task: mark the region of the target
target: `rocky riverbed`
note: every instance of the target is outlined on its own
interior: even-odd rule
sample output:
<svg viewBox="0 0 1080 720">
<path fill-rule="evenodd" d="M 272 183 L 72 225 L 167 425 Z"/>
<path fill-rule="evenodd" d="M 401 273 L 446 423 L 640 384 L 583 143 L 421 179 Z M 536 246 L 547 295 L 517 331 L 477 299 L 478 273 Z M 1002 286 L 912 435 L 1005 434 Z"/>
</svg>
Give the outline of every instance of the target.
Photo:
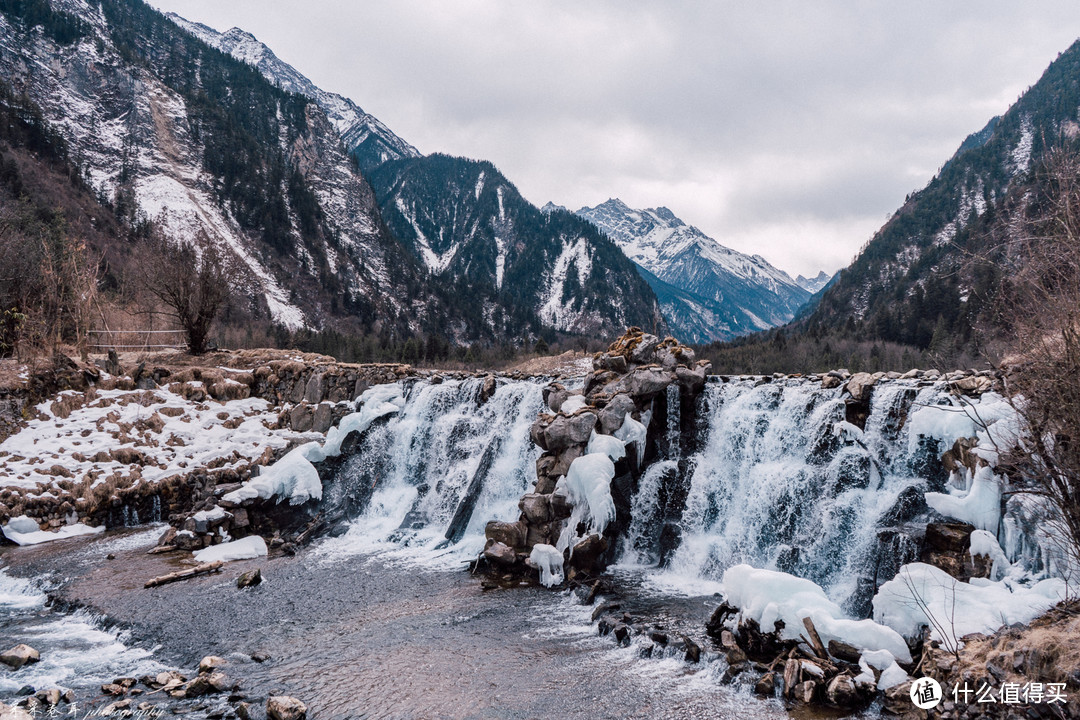
<svg viewBox="0 0 1080 720">
<path fill-rule="evenodd" d="M 787 715 L 778 701 L 762 702 L 751 697 L 748 689 L 721 687 L 715 680 L 716 665 L 647 659 L 598 635 L 591 610 L 574 597 L 537 588 L 485 591 L 466 571 L 429 569 L 394 558 L 336 553 L 332 538 L 292 556 L 229 563 L 222 573 L 146 590 L 145 580 L 177 568 L 177 560 L 145 553 L 154 542 L 153 533 L 128 531 L 25 548 L 5 548 L 2 557 L 7 575 L 37 578 L 53 587 L 57 602 L 105 616 L 121 630 L 135 669 L 194 669 L 207 654 L 223 657 L 229 677 L 238 682 L 234 703 L 226 697 L 179 702 L 158 694 L 139 700 L 179 711 L 186 717 L 234 717 L 241 701 L 254 718 L 261 714 L 269 696 L 290 695 L 305 701 L 311 718 L 532 718 L 555 714 L 569 718 L 775 718 Z M 664 604 L 673 634 L 700 625 L 709 611 L 705 597 Z M 85 707 L 105 707 L 118 699 L 102 695 L 95 676 L 93 685 L 75 690 Z M 236 577 L 257 566 L 265 579 L 258 586 L 238 591 Z M 18 630 L 8 629 L 2 639 L 13 642 Z M 42 654 L 60 651 L 46 643 Z M 83 665 L 80 673 L 102 672 Z M 108 668 L 121 673 L 122 662 Z"/>
</svg>

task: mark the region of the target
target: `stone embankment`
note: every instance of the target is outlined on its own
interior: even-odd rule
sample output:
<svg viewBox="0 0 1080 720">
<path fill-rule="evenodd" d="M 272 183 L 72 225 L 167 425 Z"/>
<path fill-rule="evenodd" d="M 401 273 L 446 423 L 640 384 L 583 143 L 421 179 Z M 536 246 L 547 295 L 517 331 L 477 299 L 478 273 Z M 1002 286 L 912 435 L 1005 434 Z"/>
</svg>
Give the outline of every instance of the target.
<svg viewBox="0 0 1080 720">
<path fill-rule="evenodd" d="M 272 463 L 294 445 L 326 431 L 351 409 L 351 401 L 372 385 L 395 381 L 416 373 L 410 366 L 397 364 L 364 365 L 340 363 L 324 356 L 262 350 L 213 353 L 199 358 L 156 357 L 123 367 L 115 354 L 101 364 L 80 364 L 60 355 L 46 379 L 29 375 L 17 386 L 7 388 L 0 399 L 8 435 L 0 449 L 0 469 L 8 478 L 0 493 L 0 523 L 25 514 L 37 521 L 43 531 L 79 523 L 95 526 L 178 519 L 220 494 L 220 487 L 238 484 L 249 477 L 255 467 Z M 60 393 L 40 400 L 39 391 L 59 389 Z M 242 529 L 244 517 L 229 519 Z M 256 434 L 254 444 L 243 438 Z"/>
</svg>

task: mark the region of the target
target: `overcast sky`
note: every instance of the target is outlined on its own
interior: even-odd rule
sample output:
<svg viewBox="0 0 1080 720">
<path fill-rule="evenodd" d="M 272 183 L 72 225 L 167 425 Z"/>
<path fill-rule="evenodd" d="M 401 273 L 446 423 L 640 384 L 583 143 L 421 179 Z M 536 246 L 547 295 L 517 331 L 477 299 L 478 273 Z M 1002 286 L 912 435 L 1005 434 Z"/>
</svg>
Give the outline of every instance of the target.
<svg viewBox="0 0 1080 720">
<path fill-rule="evenodd" d="M 388 0 L 384 2 L 237 0 L 151 0 L 152 4 L 223 31 L 235 26 L 250 32 L 321 87 L 348 96 L 424 153 L 441 152 L 491 160 L 537 206 L 551 200 L 573 210 L 618 196 L 633 207 L 663 206 L 731 248 L 760 255 L 793 275 L 842 268 L 910 191 L 923 187 L 964 138 L 1008 107 L 1080 33 L 1080 5 L 1075 2 L 803 2 L 639 2 L 632 0 Z"/>
</svg>

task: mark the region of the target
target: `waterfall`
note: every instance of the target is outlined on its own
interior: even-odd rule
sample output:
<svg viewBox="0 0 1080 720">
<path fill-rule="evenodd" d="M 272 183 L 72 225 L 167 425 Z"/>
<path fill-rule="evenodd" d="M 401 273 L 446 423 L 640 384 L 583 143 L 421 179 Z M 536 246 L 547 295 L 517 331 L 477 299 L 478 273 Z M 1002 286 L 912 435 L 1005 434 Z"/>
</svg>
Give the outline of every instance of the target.
<svg viewBox="0 0 1080 720">
<path fill-rule="evenodd" d="M 909 451 L 904 421 L 914 402 L 930 403 L 939 390 L 911 381 L 890 381 L 875 388 L 865 431 L 845 421 L 845 401 L 839 389 L 828 390 L 802 379 L 784 379 L 765 383 L 747 380 L 708 384 L 700 408 L 705 424 L 699 450 L 684 462 L 689 488 L 680 524 L 681 540 L 669 563 L 670 572 L 691 579 L 719 579 L 725 569 L 738 563 L 787 571 L 813 580 L 825 587 L 834 601 L 859 604 L 856 596 L 881 558 L 880 531 L 889 524 L 886 519 L 907 488 L 927 489 L 929 453 Z M 632 520 L 624 560 L 646 562 L 657 547 L 643 540 L 665 487 L 678 474 L 671 459 L 651 466 L 643 476 L 633 508 L 642 514 Z M 911 561 L 911 543 L 901 538 L 892 548 L 905 561 Z"/>
<path fill-rule="evenodd" d="M 365 431 L 324 490 L 324 505 L 345 507 L 351 520 L 347 535 L 351 542 L 372 548 L 390 545 L 432 548 L 444 543 L 473 554 L 482 549 L 484 524 L 491 519 L 517 520 L 519 499 L 535 481 L 535 463 L 539 453 L 529 438 L 529 429 L 542 407 L 542 384 L 527 381 L 501 382 L 487 402 L 478 402 L 482 381 L 474 378 L 433 383 L 422 381 L 402 384 L 405 401 L 401 411 Z"/>
</svg>

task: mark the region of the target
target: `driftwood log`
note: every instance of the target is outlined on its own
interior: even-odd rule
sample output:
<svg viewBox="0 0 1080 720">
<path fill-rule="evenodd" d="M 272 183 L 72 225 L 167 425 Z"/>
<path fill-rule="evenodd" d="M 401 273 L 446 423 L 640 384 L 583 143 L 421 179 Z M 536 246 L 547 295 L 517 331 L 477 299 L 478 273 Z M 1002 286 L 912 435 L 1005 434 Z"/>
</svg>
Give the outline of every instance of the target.
<svg viewBox="0 0 1080 720">
<path fill-rule="evenodd" d="M 214 572 L 219 572 L 224 563 L 221 561 L 208 562 L 186 570 L 178 571 L 154 578 L 145 583 L 144 588 L 150 588 Z"/>
</svg>

